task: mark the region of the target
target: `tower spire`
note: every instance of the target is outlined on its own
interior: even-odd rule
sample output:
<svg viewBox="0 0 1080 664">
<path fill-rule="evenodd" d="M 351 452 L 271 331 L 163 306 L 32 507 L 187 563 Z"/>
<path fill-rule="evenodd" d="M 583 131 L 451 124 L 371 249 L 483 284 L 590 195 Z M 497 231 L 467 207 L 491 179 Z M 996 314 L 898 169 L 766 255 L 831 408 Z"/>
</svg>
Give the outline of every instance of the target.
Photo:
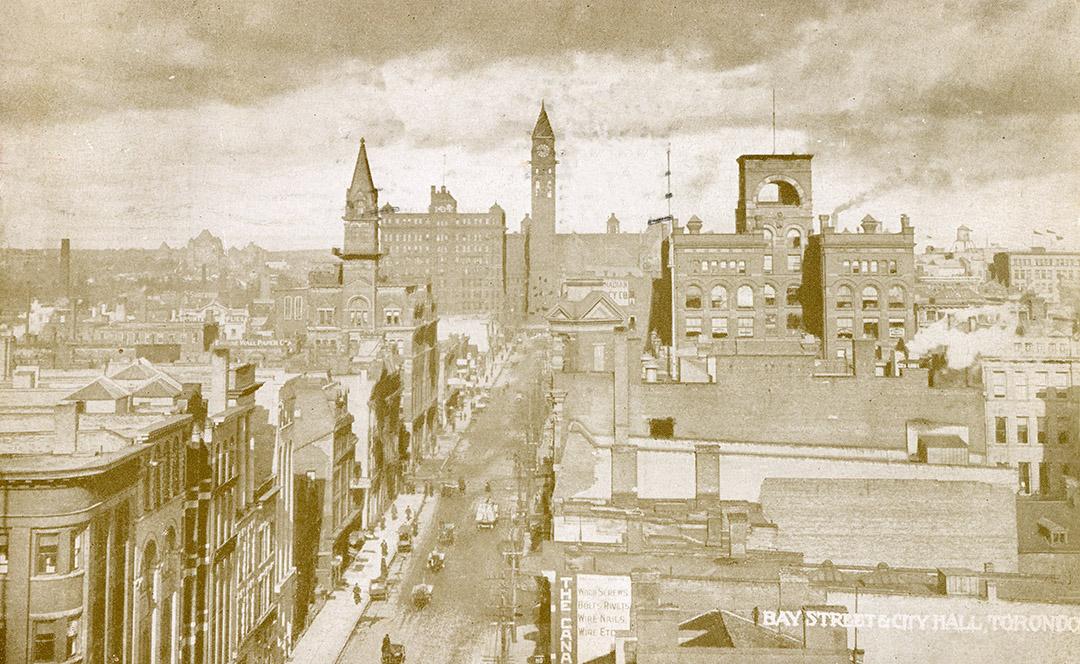
<svg viewBox="0 0 1080 664">
<path fill-rule="evenodd" d="M 369 209 L 374 210 L 377 206 L 377 190 L 374 185 L 368 160 L 365 142 L 364 138 L 361 138 L 359 151 L 352 180 L 347 192 L 347 207 L 351 210 L 364 211 Z"/>
<path fill-rule="evenodd" d="M 540 138 L 545 137 L 550 138 L 554 138 L 553 130 L 546 112 L 545 102 L 542 100 L 540 112 L 532 134 L 533 138 Z"/>
</svg>

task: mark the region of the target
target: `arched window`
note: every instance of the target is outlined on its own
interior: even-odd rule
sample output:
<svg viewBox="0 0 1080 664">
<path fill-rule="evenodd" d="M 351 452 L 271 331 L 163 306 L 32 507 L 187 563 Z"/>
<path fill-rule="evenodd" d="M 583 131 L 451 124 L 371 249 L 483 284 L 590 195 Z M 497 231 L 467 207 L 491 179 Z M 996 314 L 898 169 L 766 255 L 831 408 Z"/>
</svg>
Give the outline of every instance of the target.
<svg viewBox="0 0 1080 664">
<path fill-rule="evenodd" d="M 879 307 L 879 291 L 873 286 L 866 286 L 862 291 L 861 307 L 865 310 L 877 310 Z"/>
<path fill-rule="evenodd" d="M 785 246 L 788 248 L 802 248 L 802 232 L 796 228 L 790 228 L 785 235 Z"/>
<path fill-rule="evenodd" d="M 739 287 L 737 291 L 737 308 L 752 308 L 754 305 L 754 298 L 753 289 L 749 286 L 745 285 Z"/>
<path fill-rule="evenodd" d="M 853 292 L 850 286 L 842 285 L 837 288 L 836 305 L 836 309 L 851 309 L 853 306 Z"/>
<path fill-rule="evenodd" d="M 790 183 L 782 180 L 778 180 L 763 185 L 756 199 L 758 203 L 789 205 L 800 205 L 800 198 L 797 189 Z"/>
<path fill-rule="evenodd" d="M 766 306 L 776 306 L 776 290 L 772 285 L 766 284 L 763 288 L 763 298 Z"/>
<path fill-rule="evenodd" d="M 724 286 L 718 285 L 711 288 L 710 301 L 710 307 L 713 309 L 728 309 L 728 294 L 727 290 Z"/>
<path fill-rule="evenodd" d="M 361 297 L 354 297 L 349 300 L 347 308 L 348 310 L 348 319 L 350 327 L 360 327 L 367 326 L 371 320 L 370 315 L 370 306 L 367 300 Z"/>
<path fill-rule="evenodd" d="M 773 244 L 775 237 L 774 231 L 769 227 L 763 227 L 763 236 L 765 240 L 770 246 Z"/>
<path fill-rule="evenodd" d="M 685 309 L 702 309 L 702 292 L 699 286 L 691 285 L 687 287 L 685 298 Z"/>
<path fill-rule="evenodd" d="M 888 295 L 888 308 L 895 310 L 905 308 L 904 297 L 904 289 L 899 286 L 893 286 L 889 288 Z"/>
</svg>

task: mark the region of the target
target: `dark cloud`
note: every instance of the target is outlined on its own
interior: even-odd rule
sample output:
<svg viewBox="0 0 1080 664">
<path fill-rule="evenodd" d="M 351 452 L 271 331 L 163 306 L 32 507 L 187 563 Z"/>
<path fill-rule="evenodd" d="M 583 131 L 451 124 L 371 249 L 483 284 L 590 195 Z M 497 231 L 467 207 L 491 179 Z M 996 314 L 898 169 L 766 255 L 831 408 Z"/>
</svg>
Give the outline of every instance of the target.
<svg viewBox="0 0 1080 664">
<path fill-rule="evenodd" d="M 306 3 L 280 0 L 257 3 L 136 1 L 124 3 L 15 0 L 1 9 L 4 75 L 0 82 L 0 120 L 22 123 L 81 117 L 124 108 L 174 108 L 216 99 L 240 106 L 311 82 L 323 66 L 354 58 L 373 64 L 436 48 L 447 49 L 452 67 L 484 66 L 509 57 L 540 57 L 573 51 L 643 53 L 702 48 L 717 68 L 730 68 L 755 63 L 794 44 L 800 23 L 823 15 L 823 3 L 757 2 L 749 12 L 744 2 L 626 3 L 616 0 L 553 3 L 511 2 L 437 3 L 427 1 Z"/>
</svg>

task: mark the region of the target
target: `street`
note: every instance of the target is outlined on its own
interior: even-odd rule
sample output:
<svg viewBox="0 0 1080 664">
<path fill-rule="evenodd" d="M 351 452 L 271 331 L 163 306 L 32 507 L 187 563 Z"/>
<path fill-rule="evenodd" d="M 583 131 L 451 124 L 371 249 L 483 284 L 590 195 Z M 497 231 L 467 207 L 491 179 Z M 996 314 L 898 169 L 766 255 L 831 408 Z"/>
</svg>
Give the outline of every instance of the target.
<svg viewBox="0 0 1080 664">
<path fill-rule="evenodd" d="M 382 638 L 388 633 L 393 643 L 404 643 L 407 662 L 456 663 L 491 661 L 498 651 L 499 606 L 510 607 L 510 566 L 502 552 L 509 550 L 513 509 L 517 493 L 514 454 L 523 448 L 527 401 L 516 396 L 534 382 L 540 368 L 536 356 L 517 351 L 518 363 L 509 363 L 491 392 L 487 408 L 476 412 L 453 457 L 446 464 L 446 479 L 466 478 L 466 495 L 441 496 L 426 509 L 436 509 L 431 527 L 422 531 L 402 564 L 392 567 L 390 595 L 386 601 L 373 602 L 354 630 L 338 662 L 379 662 Z M 447 553 L 445 567 L 440 573 L 431 573 L 426 566 L 428 554 L 436 548 L 439 526 L 443 521 L 456 524 L 456 541 L 443 549 Z M 475 506 L 484 496 L 487 482 L 499 507 L 499 523 L 491 530 L 480 530 L 474 522 Z M 531 579 L 519 580 L 517 598 L 519 620 L 532 621 L 534 601 Z M 411 591 L 417 583 L 431 583 L 434 588 L 431 603 L 421 610 L 413 606 Z"/>
</svg>

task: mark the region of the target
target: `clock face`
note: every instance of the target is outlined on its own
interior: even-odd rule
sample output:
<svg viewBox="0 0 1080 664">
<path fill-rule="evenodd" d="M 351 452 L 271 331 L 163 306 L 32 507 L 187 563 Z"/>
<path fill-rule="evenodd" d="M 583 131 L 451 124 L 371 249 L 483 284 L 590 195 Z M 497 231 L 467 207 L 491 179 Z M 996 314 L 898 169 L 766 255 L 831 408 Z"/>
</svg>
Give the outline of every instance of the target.
<svg viewBox="0 0 1080 664">
<path fill-rule="evenodd" d="M 547 144 L 540 144 L 536 149 L 536 155 L 542 158 L 546 157 L 550 154 L 550 150 Z"/>
</svg>

